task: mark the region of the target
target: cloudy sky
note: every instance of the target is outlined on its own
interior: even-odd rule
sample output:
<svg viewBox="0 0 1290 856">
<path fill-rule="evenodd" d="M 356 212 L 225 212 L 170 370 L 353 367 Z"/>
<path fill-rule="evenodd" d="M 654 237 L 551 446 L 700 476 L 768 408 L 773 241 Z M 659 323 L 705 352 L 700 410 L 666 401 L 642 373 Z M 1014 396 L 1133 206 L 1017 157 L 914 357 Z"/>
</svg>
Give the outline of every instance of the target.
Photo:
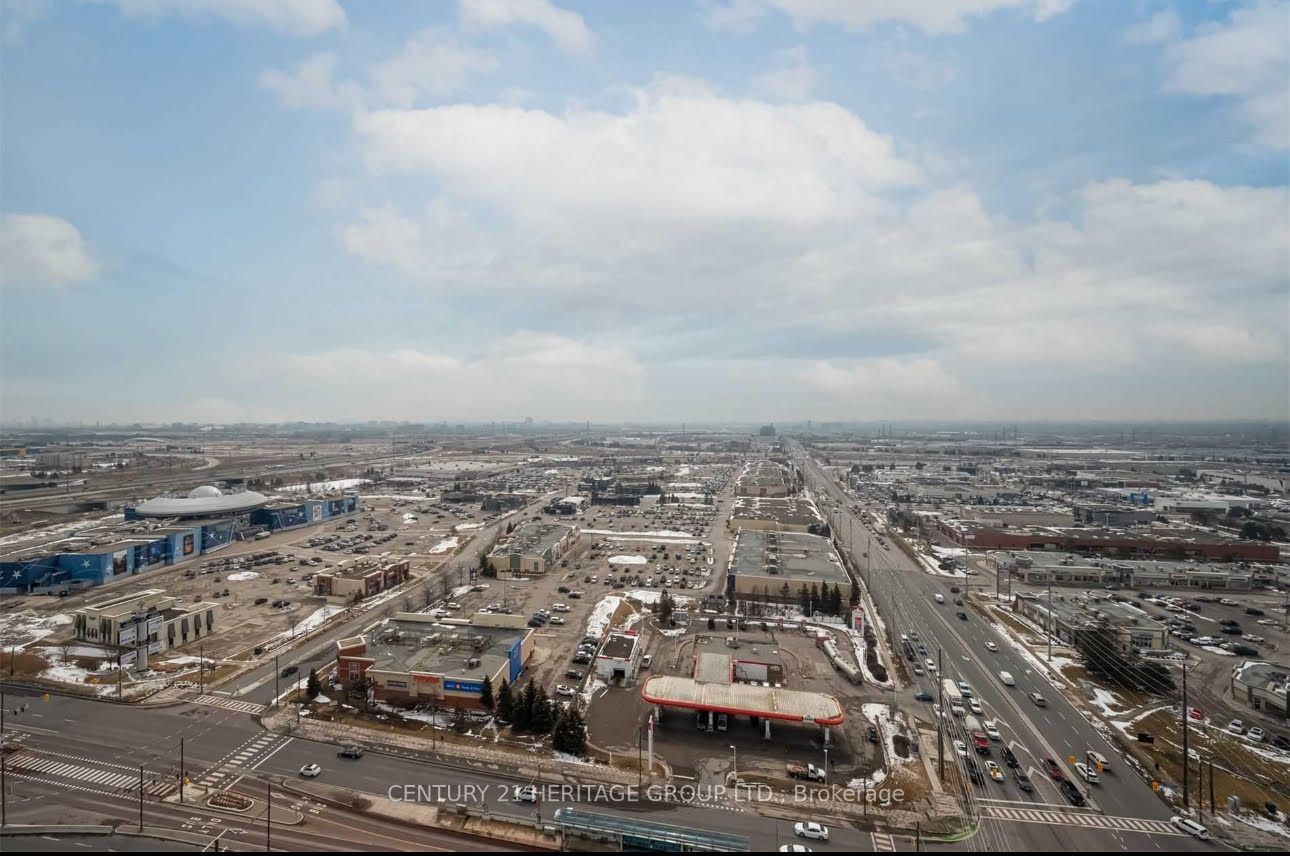
<svg viewBox="0 0 1290 856">
<path fill-rule="evenodd" d="M 614 3 L 567 0 L 64 0 L 5 0 L 2 24 L 3 191 L 0 195 L 0 419 L 147 420 L 423 419 L 788 420 L 1286 417 L 1290 410 L 1290 3 L 1205 0 L 662 0 Z"/>
</svg>

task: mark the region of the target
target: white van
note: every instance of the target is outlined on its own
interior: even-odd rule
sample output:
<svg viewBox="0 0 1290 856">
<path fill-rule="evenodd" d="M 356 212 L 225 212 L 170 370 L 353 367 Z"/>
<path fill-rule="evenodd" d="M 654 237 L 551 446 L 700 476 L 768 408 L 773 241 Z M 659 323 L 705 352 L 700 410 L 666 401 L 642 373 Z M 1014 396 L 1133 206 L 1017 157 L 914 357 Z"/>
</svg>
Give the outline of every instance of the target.
<svg viewBox="0 0 1290 856">
<path fill-rule="evenodd" d="M 1015 686 L 1015 680 L 1009 671 L 1000 671 L 998 674 L 1000 681 L 1006 686 L 1010 687 Z"/>
</svg>

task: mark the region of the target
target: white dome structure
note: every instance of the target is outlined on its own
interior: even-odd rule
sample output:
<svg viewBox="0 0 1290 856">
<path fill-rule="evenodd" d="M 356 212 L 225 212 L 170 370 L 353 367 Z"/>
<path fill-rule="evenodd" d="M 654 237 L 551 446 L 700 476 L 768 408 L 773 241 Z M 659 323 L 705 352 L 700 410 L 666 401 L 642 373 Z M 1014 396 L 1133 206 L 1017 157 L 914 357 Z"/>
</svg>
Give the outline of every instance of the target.
<svg viewBox="0 0 1290 856">
<path fill-rule="evenodd" d="M 253 491 L 242 491 L 226 493 L 214 485 L 202 485 L 191 490 L 184 496 L 165 496 L 153 498 L 138 504 L 133 513 L 140 517 L 163 518 L 192 518 L 217 517 L 245 513 L 264 505 L 269 501 L 264 495 Z"/>
</svg>

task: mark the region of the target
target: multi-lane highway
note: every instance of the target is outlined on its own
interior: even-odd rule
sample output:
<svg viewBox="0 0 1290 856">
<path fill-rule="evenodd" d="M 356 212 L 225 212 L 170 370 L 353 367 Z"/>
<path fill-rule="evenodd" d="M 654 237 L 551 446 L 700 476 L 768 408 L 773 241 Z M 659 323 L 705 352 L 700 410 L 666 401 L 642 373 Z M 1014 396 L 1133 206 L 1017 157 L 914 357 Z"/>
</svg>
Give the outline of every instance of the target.
<svg viewBox="0 0 1290 856">
<path fill-rule="evenodd" d="M 868 567 L 868 588 L 893 641 L 907 633 L 927 648 L 927 659 L 940 660 L 940 676 L 927 669 L 904 694 L 905 703 L 920 689 L 937 698 L 939 677 L 967 681 L 985 712 L 978 719 L 997 721 L 1003 740 L 993 743 L 993 758 L 1005 771 L 1004 783 L 987 781 L 976 787 L 960 775 L 964 808 L 980 819 L 979 844 L 1000 849 L 1143 849 L 1180 850 L 1207 849 L 1212 846 L 1175 834 L 1168 822 L 1172 812 L 1123 760 L 1118 752 L 1049 680 L 1046 675 L 975 610 L 967 609 L 968 620 L 958 619 L 950 579 L 926 573 L 889 542 L 881 547 L 863 518 L 849 511 L 855 501 L 812 459 L 799 449 L 797 460 L 816 496 L 831 498 L 835 530 L 860 567 Z M 1062 795 L 1040 763 L 1046 757 L 1056 760 L 1089 800 L 1086 809 L 1075 809 Z M 1083 761 L 1088 750 L 1099 752 L 1112 762 L 1098 784 L 1084 783 L 1066 761 L 1069 755 Z M 1034 784 L 1034 793 L 1024 793 L 1017 785 L 999 755 L 1003 744 L 1009 745 Z M 966 739 L 960 720 L 947 716 L 946 753 L 959 765 L 951 740 Z M 931 702 L 915 711 L 929 724 L 937 720 Z M 998 676 L 1002 670 L 1012 674 L 1016 686 L 1006 687 Z M 1029 698 L 1034 691 L 1045 697 L 1046 707 L 1037 707 Z M 924 656 L 916 651 L 916 662 L 921 666 Z M 944 595 L 943 604 L 934 600 L 937 593 Z"/>
</svg>

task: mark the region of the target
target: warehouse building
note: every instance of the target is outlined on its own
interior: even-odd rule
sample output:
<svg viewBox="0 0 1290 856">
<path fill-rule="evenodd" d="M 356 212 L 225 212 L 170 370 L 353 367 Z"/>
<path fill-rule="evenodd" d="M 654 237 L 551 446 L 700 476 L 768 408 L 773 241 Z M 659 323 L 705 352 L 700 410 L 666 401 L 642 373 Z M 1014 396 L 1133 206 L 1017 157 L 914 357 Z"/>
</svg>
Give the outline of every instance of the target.
<svg viewBox="0 0 1290 856">
<path fill-rule="evenodd" d="M 403 706 L 419 705 L 446 708 L 482 709 L 480 694 L 486 676 L 496 692 L 504 680 L 514 686 L 533 653 L 533 633 L 523 616 L 481 613 L 468 619 L 440 619 L 421 613 L 398 613 L 371 633 L 336 642 L 336 676 L 348 687 L 371 679 L 371 691 L 377 700 Z"/>
<path fill-rule="evenodd" d="M 938 523 L 941 533 L 959 545 L 975 550 L 1042 550 L 1125 556 L 1154 556 L 1232 561 L 1279 562 L 1279 549 L 1276 544 L 1228 539 L 1205 531 L 1169 529 L 1146 532 L 1135 530 L 1033 526 L 1005 528 L 967 520 L 942 518 Z"/>
<path fill-rule="evenodd" d="M 734 500 L 728 524 L 730 530 L 736 532 L 746 529 L 760 529 L 787 532 L 807 532 L 820 535 L 824 527 L 824 521 L 814 503 L 807 498 L 798 496 L 784 497 L 761 497 L 741 496 Z"/>
<path fill-rule="evenodd" d="M 518 527 L 507 539 L 492 550 L 488 557 L 490 565 L 497 574 L 508 572 L 512 574 L 544 574 L 556 567 L 558 563 L 577 543 L 579 532 L 577 527 L 560 524 L 533 522 Z"/>
<path fill-rule="evenodd" d="M 1015 581 L 1036 586 L 1056 585 L 1061 586 L 1145 588 L 1159 589 L 1247 591 L 1261 585 L 1276 583 L 1277 571 L 1274 565 L 1239 562 L 1206 562 L 1120 559 L 1103 559 L 1071 553 L 1052 553 L 1044 551 L 996 551 L 988 554 L 988 562 L 995 571 Z"/>
<path fill-rule="evenodd" d="M 735 495 L 741 497 L 784 497 L 796 492 L 796 487 L 788 472 L 781 465 L 769 460 L 760 459 L 747 462 L 736 481 Z"/>
<path fill-rule="evenodd" d="M 126 648 L 146 647 L 149 654 L 154 654 L 202 639 L 214 632 L 217 603 L 211 602 L 183 603 L 176 597 L 167 595 L 163 589 L 151 589 L 139 593 L 108 599 L 76 609 L 73 619 L 76 640 L 102 645 Z"/>
<path fill-rule="evenodd" d="M 742 529 L 737 536 L 728 567 L 727 593 L 737 600 L 754 600 L 762 602 L 798 603 L 803 587 L 807 590 L 838 587 L 844 598 L 849 598 L 851 579 L 835 549 L 827 538 L 799 532 L 779 532 L 754 529 Z"/>
</svg>

